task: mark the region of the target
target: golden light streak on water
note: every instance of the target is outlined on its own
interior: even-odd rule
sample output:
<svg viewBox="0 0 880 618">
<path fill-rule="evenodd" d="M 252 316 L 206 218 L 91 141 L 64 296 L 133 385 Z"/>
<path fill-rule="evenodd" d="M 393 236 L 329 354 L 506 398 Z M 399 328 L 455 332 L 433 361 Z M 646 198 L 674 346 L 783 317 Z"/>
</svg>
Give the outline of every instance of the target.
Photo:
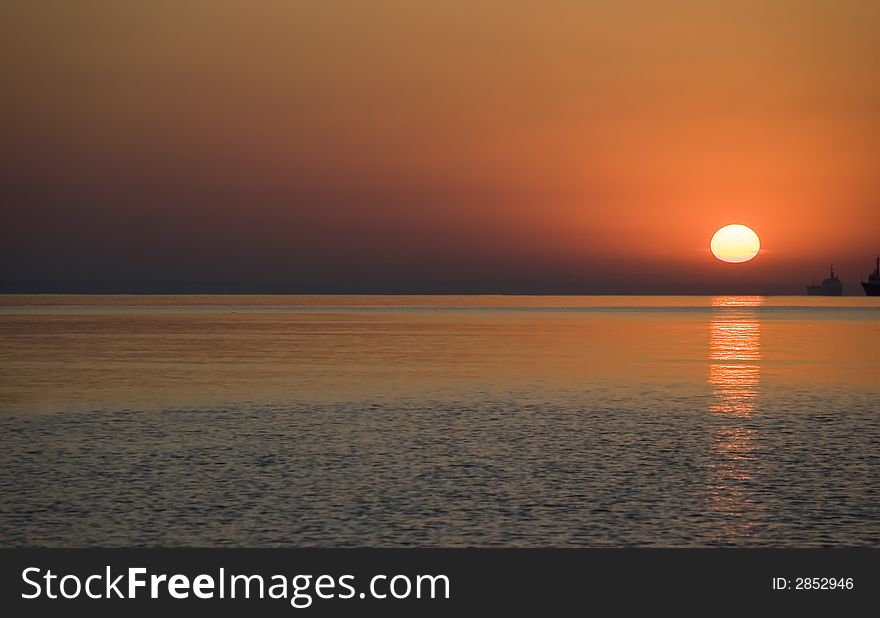
<svg viewBox="0 0 880 618">
<path fill-rule="evenodd" d="M 748 425 L 748 420 L 756 410 L 761 367 L 760 324 L 756 310 L 763 302 L 762 297 L 715 297 L 711 304 L 717 311 L 709 324 L 709 383 L 713 390 L 709 412 L 729 420 L 716 429 L 713 444 L 715 455 L 711 471 L 709 498 L 713 510 L 723 517 L 719 532 L 722 538 L 741 538 L 749 536 L 756 501 L 750 490 L 751 475 L 750 466 L 755 453 L 756 432 Z"/>
</svg>

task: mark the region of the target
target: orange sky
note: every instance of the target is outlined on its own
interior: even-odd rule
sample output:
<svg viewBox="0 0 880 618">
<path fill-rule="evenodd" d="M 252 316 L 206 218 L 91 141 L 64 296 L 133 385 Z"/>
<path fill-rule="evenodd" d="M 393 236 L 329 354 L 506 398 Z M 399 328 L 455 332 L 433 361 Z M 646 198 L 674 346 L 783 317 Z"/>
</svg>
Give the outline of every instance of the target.
<svg viewBox="0 0 880 618">
<path fill-rule="evenodd" d="M 880 251 L 876 222 L 880 208 L 880 4 L 871 1 L 579 2 L 324 0 L 312 2 L 5 2 L 0 9 L 0 65 L 3 124 L 1 289 L 281 291 L 798 292 L 833 261 L 851 294 Z M 721 265 L 707 251 L 712 232 L 726 223 L 746 223 L 760 234 L 764 251 L 748 265 Z"/>
</svg>

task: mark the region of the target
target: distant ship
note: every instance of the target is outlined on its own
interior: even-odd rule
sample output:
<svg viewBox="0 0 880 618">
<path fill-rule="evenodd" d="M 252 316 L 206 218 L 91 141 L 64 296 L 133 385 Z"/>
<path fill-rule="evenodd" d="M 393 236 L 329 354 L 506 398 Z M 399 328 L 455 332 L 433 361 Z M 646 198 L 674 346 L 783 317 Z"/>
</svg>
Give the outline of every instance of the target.
<svg viewBox="0 0 880 618">
<path fill-rule="evenodd" d="M 875 266 L 874 272 L 869 275 L 867 282 L 860 282 L 867 296 L 880 296 L 880 257 L 878 257 Z"/>
<path fill-rule="evenodd" d="M 815 284 L 807 286 L 807 295 L 832 296 L 841 296 L 843 289 L 842 281 L 835 275 L 832 264 L 829 277 L 823 280 L 821 284 Z"/>
</svg>

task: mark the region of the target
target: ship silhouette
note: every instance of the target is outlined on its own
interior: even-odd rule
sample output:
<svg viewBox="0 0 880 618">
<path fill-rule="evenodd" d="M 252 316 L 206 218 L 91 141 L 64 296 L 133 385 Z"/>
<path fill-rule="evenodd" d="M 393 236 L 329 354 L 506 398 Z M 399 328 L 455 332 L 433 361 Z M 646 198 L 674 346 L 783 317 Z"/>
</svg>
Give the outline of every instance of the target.
<svg viewBox="0 0 880 618">
<path fill-rule="evenodd" d="M 875 264 L 875 268 L 874 272 L 870 274 L 867 282 L 860 282 L 867 296 L 880 296 L 880 257 L 878 257 Z"/>
<path fill-rule="evenodd" d="M 835 275 L 832 264 L 829 277 L 824 279 L 821 284 L 813 284 L 807 286 L 807 295 L 832 296 L 841 296 L 843 289 L 842 281 Z"/>
</svg>

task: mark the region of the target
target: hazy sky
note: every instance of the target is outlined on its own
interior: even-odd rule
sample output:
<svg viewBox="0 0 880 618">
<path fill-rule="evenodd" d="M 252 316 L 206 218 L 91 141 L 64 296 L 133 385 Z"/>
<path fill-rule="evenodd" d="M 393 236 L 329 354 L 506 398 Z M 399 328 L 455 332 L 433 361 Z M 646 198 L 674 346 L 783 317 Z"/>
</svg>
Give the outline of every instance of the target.
<svg viewBox="0 0 880 618">
<path fill-rule="evenodd" d="M 799 292 L 833 262 L 852 294 L 880 251 L 880 1 L 597 1 L 366 0 L 264 1 L 6 1 L 0 5 L 1 138 L 0 143 L 0 290 L 388 292 Z M 707 250 L 711 234 L 726 223 L 744 223 L 758 231 L 765 251 L 744 265 L 721 264 Z"/>
</svg>

